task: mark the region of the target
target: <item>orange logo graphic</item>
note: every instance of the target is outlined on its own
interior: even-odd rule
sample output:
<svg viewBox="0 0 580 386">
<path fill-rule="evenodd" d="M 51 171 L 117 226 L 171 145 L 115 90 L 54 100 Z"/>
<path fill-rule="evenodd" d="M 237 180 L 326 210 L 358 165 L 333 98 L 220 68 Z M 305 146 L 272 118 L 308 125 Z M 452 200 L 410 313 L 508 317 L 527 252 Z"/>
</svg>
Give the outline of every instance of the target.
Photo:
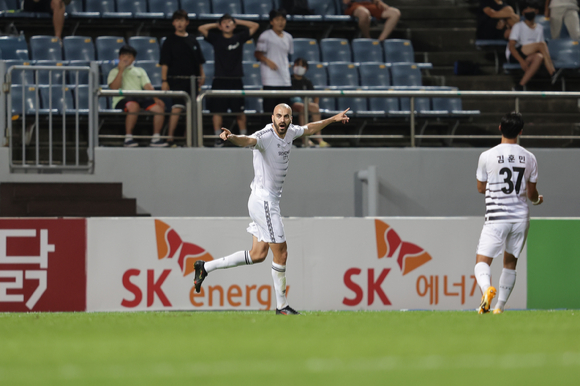
<svg viewBox="0 0 580 386">
<path fill-rule="evenodd" d="M 194 265 L 195 261 L 200 260 L 208 261 L 213 260 L 213 256 L 199 246 L 193 243 L 183 242 L 178 233 L 167 224 L 159 220 L 155 220 L 155 226 L 158 255 L 158 259 L 171 258 L 178 255 L 178 263 L 183 273 L 184 277 L 194 272 Z"/>
<path fill-rule="evenodd" d="M 391 259 L 398 250 L 398 255 L 397 262 L 404 276 L 405 275 L 433 259 L 424 249 L 414 244 L 402 240 L 392 227 L 385 223 L 379 220 L 375 220 L 375 224 L 377 247 L 377 254 L 379 259 L 386 257 Z"/>
</svg>

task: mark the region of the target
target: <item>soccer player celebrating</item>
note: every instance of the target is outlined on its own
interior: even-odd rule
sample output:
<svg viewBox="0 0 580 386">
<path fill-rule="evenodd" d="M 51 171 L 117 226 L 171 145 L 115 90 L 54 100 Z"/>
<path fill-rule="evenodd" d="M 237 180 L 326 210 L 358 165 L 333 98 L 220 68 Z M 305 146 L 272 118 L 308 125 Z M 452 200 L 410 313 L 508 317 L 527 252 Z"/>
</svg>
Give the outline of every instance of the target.
<svg viewBox="0 0 580 386">
<path fill-rule="evenodd" d="M 290 315 L 299 313 L 290 307 L 286 298 L 286 279 L 287 245 L 279 205 L 284 181 L 287 173 L 293 140 L 304 135 L 308 136 L 316 134 L 331 123 L 338 122 L 347 123 L 349 119 L 346 114 L 349 109 L 329 118 L 302 126 L 292 125 L 292 109 L 286 104 L 279 104 L 274 109 L 271 123 L 261 130 L 249 136 L 232 134 L 228 129 L 222 128 L 221 139 L 242 147 L 251 147 L 253 151 L 254 178 L 251 184 L 251 193 L 248 203 L 249 214 L 252 220 L 247 230 L 253 237 L 252 248 L 248 251 L 239 251 L 225 257 L 207 262 L 196 260 L 194 281 L 196 292 L 200 292 L 201 284 L 209 273 L 217 269 L 222 269 L 262 262 L 266 259 L 269 249 L 273 252 L 272 274 L 277 302 L 276 314 Z"/>
<path fill-rule="evenodd" d="M 525 244 L 529 227 L 529 212 L 527 197 L 535 206 L 543 203 L 543 196 L 539 194 L 536 187 L 538 175 L 536 158 L 533 154 L 517 144 L 517 138 L 522 132 L 524 122 L 520 113 L 513 112 L 504 116 L 499 127 L 502 134 L 501 144 L 481 153 L 476 174 L 478 192 L 485 195 L 486 208 L 485 223 L 479 241 L 474 271 L 477 282 L 483 294 L 478 313 L 489 313 L 492 299 L 496 296 L 496 290 L 491 284 L 491 273 L 490 266 L 493 260 L 504 252 L 503 268 L 499 281 L 499 292 L 498 301 L 493 313 L 501 314 L 516 282 L 516 269 L 517 260 Z"/>
</svg>

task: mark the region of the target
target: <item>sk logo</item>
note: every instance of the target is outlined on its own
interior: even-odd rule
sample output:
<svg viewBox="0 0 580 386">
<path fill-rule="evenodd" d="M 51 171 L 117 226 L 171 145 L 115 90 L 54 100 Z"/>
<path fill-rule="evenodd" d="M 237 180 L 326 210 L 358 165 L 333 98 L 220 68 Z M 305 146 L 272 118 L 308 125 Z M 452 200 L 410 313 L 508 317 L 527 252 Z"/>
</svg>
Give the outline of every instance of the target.
<svg viewBox="0 0 580 386">
<path fill-rule="evenodd" d="M 179 255 L 178 262 L 184 277 L 194 272 L 194 265 L 195 261 L 200 260 L 208 261 L 213 260 L 212 256 L 202 248 L 192 243 L 183 242 L 178 233 L 167 224 L 159 220 L 155 220 L 155 226 L 158 255 L 158 259 L 171 258 Z"/>
<path fill-rule="evenodd" d="M 401 240 L 400 236 L 396 233 L 394 229 L 387 224 L 379 220 L 375 220 L 375 224 L 378 259 L 385 257 L 390 258 L 398 251 L 398 255 L 397 262 L 401 270 L 403 275 L 405 275 L 431 260 L 432 258 L 424 249 L 414 244 Z"/>
</svg>

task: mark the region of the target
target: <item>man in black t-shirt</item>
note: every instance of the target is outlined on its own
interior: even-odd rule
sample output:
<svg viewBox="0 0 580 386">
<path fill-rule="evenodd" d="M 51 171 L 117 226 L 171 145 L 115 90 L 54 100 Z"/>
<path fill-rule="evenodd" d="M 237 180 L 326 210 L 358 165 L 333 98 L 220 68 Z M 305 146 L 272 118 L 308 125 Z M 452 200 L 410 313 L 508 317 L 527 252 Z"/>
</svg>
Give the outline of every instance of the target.
<svg viewBox="0 0 580 386">
<path fill-rule="evenodd" d="M 476 39 L 508 39 L 513 25 L 519 21 L 519 17 L 515 12 L 512 7 L 506 4 L 504 0 L 481 0 L 478 15 L 478 24 L 476 34 Z"/>
<path fill-rule="evenodd" d="M 294 62 L 291 80 L 292 84 L 290 89 L 297 90 L 314 90 L 312 82 L 304 76 L 308 69 L 308 62 L 303 58 L 297 58 Z M 304 101 L 302 97 L 290 97 L 290 105 L 294 113 L 298 113 L 299 124 L 303 126 L 309 122 L 305 122 L 303 113 L 304 109 Z M 308 109 L 311 118 L 311 122 L 321 121 L 321 116 L 319 108 L 319 98 L 315 97 L 312 101 L 309 102 Z M 317 141 L 320 147 L 329 147 L 330 145 L 321 138 L 312 138 L 312 140 Z M 311 140 L 304 137 L 304 145 L 314 146 Z"/>
<path fill-rule="evenodd" d="M 212 90 L 243 90 L 243 68 L 242 64 L 243 54 L 243 46 L 258 29 L 260 24 L 244 20 L 235 20 L 228 14 L 224 14 L 217 22 L 201 25 L 198 29 L 208 42 L 213 45 L 215 62 L 214 78 L 212 82 Z M 233 113 L 238 113 L 236 120 L 241 134 L 246 134 L 246 117 L 244 113 L 244 97 L 238 98 L 209 98 L 208 103 L 209 110 L 214 114 L 212 119 L 215 135 L 220 136 L 223 119 L 218 113 L 225 113 L 229 110 Z M 214 146 L 221 147 L 225 143 L 218 137 Z M 246 27 L 239 32 L 233 33 L 237 25 Z"/>
<path fill-rule="evenodd" d="M 179 10 L 174 12 L 172 19 L 172 23 L 175 29 L 175 34 L 168 36 L 161 49 L 160 59 L 160 63 L 162 71 L 162 90 L 185 91 L 190 94 L 192 100 L 195 100 L 199 89 L 204 82 L 205 78 L 203 67 L 205 60 L 199 44 L 194 36 L 187 33 L 186 29 L 189 24 L 187 11 Z M 181 98 L 173 101 L 171 116 L 169 120 L 169 138 L 168 143 L 171 145 L 173 141 L 173 135 L 177 126 L 180 114 L 184 108 L 184 102 Z M 191 87 L 191 76 L 196 77 L 196 83 L 193 89 Z"/>
</svg>

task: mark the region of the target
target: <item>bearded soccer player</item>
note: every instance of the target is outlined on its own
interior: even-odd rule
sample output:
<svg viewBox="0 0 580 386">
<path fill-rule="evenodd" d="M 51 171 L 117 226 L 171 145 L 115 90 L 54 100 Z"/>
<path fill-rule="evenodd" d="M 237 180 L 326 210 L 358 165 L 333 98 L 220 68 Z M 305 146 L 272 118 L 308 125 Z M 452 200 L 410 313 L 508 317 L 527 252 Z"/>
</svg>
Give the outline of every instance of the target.
<svg viewBox="0 0 580 386">
<path fill-rule="evenodd" d="M 505 305 L 514 287 L 516 279 L 516 265 L 520 254 L 525 244 L 529 227 L 529 211 L 527 199 L 531 200 L 533 205 L 540 205 L 543 201 L 543 196 L 539 194 L 536 187 L 538 175 L 537 161 L 533 154 L 517 144 L 517 138 L 522 132 L 524 122 L 521 113 L 512 112 L 503 117 L 499 128 L 502 134 L 501 143 L 493 148 L 482 153 L 480 157 L 476 174 L 478 191 L 485 195 L 486 208 L 485 221 L 477 249 L 476 264 L 474 269 L 476 280 L 483 294 L 478 313 L 482 314 L 489 312 L 492 301 L 496 294 L 496 290 L 491 284 L 491 273 L 490 266 L 494 258 L 498 257 L 503 253 L 503 268 L 499 281 L 499 292 L 494 314 L 503 313 Z"/>
<path fill-rule="evenodd" d="M 347 123 L 349 119 L 346 114 L 348 109 L 332 117 L 302 126 L 292 125 L 292 109 L 286 104 L 279 104 L 274 109 L 271 123 L 261 130 L 249 136 L 232 134 L 228 129 L 222 128 L 221 138 L 241 147 L 251 147 L 253 151 L 254 178 L 251 184 L 251 193 L 248 203 L 249 214 L 252 220 L 247 230 L 253 237 L 252 248 L 248 251 L 239 251 L 222 258 L 207 262 L 200 260 L 195 262 L 195 274 L 194 281 L 196 292 L 200 292 L 201 284 L 211 271 L 262 262 L 266 259 L 269 249 L 273 252 L 272 274 L 277 301 L 276 314 L 291 315 L 299 313 L 289 306 L 286 296 L 286 279 L 287 245 L 279 205 L 284 181 L 287 174 L 293 140 L 302 136 L 314 135 L 330 124 L 336 122 Z"/>
</svg>

